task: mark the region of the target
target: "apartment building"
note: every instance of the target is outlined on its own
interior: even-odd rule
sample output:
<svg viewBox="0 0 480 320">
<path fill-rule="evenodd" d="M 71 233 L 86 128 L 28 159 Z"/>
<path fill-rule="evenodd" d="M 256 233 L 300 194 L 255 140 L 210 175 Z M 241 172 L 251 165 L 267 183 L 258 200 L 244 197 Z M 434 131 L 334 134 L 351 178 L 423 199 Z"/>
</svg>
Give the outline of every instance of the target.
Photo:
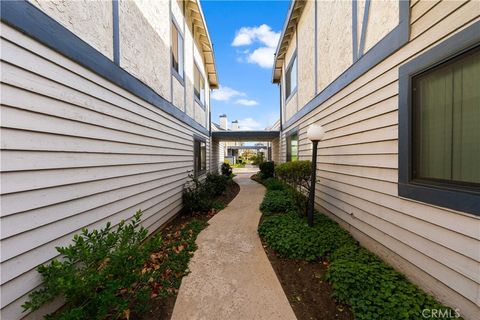
<svg viewBox="0 0 480 320">
<path fill-rule="evenodd" d="M 399 0 L 385 1 L 354 0 L 350 1 L 293 1 L 276 52 L 272 81 L 281 85 L 281 122 L 280 161 L 311 160 L 312 143 L 306 137 L 307 128 L 314 123 L 323 125 L 326 131 L 325 137 L 319 144 L 317 163 L 319 183 L 316 192 L 316 205 L 350 231 L 360 243 L 376 253 L 415 283 L 447 305 L 459 309 L 464 319 L 478 319 L 480 310 L 480 136 L 480 1 L 449 1 Z"/>
<path fill-rule="evenodd" d="M 2 149 L 1 162 L 1 318 L 10 320 L 24 317 L 21 306 L 29 293 L 42 283 L 35 267 L 57 256 L 55 247 L 69 244 L 74 234 L 84 227 L 91 229 L 98 228 L 110 221 L 115 225 L 122 219 L 128 219 L 139 209 L 143 210 L 143 225 L 153 232 L 181 209 L 181 197 L 183 186 L 190 172 L 200 175 L 211 169 L 210 116 L 210 90 L 218 86 L 212 45 L 199 1 L 193 0 L 132 1 L 126 0 L 79 2 L 54 0 L 48 1 L 1 1 L 1 145 Z M 61 305 L 59 301 L 29 317 L 37 318 Z"/>
</svg>

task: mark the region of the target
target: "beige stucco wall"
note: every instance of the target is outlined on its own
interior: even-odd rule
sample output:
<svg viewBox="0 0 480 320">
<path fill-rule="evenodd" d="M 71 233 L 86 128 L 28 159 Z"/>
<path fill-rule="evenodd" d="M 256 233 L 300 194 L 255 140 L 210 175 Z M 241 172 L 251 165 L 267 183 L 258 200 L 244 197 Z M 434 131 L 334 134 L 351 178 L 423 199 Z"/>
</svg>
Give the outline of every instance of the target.
<svg viewBox="0 0 480 320">
<path fill-rule="evenodd" d="M 194 110 L 195 116 L 195 121 L 204 126 L 206 125 L 206 110 L 200 106 L 200 105 L 196 100 L 195 103 L 195 112 Z"/>
<path fill-rule="evenodd" d="M 297 26 L 299 35 L 303 35 L 298 38 L 298 48 L 297 52 L 298 56 L 297 64 L 298 70 L 298 83 L 302 84 L 298 86 L 297 99 L 298 99 L 297 103 L 299 108 L 303 106 L 314 97 L 315 93 L 315 53 L 315 3 L 312 1 L 307 1 L 302 15 Z"/>
<path fill-rule="evenodd" d="M 185 107 L 184 101 L 185 99 L 184 85 L 175 77 L 172 77 L 172 86 L 173 90 L 172 92 L 173 100 L 173 104 L 178 108 L 183 111 Z"/>
<path fill-rule="evenodd" d="M 120 54 L 120 66 L 126 70 L 156 91 L 156 92 L 171 102 L 170 81 L 171 72 L 170 69 L 170 34 L 169 1 L 154 1 L 142 0 L 136 1 L 124 0 L 120 0 L 119 7 Z"/>
<path fill-rule="evenodd" d="M 298 103 L 297 102 L 298 95 L 299 94 L 295 93 L 286 101 L 285 110 L 285 120 L 289 120 L 297 111 L 297 107 Z"/>
<path fill-rule="evenodd" d="M 365 38 L 365 42 L 364 53 L 365 53 L 399 24 L 399 4 L 398 0 L 385 0 L 383 1 L 371 1 L 370 4 L 369 15 Z M 358 23 L 361 23 L 360 18 Z M 359 28 L 360 33 L 361 28 Z"/>
<path fill-rule="evenodd" d="M 190 117 L 194 118 L 194 99 L 193 76 L 194 72 L 193 51 L 194 44 L 193 39 L 191 27 L 191 21 L 187 15 L 186 31 L 185 34 L 185 55 L 192 58 L 185 59 L 184 63 L 185 73 L 186 98 L 186 112 Z"/>
<path fill-rule="evenodd" d="M 317 81 L 317 91 L 320 92 L 352 64 L 353 59 L 352 46 L 352 6 L 351 1 L 319 1 L 317 4 L 317 22 L 318 26 L 317 37 L 318 47 L 317 52 L 318 58 Z"/>
<path fill-rule="evenodd" d="M 34 5 L 39 8 L 48 15 L 60 23 L 80 38 L 88 43 L 109 58 L 113 60 L 113 13 L 111 1 L 88 1 L 88 7 L 84 1 L 69 1 L 55 0 L 51 1 L 39 0 L 28 0 Z"/>
</svg>

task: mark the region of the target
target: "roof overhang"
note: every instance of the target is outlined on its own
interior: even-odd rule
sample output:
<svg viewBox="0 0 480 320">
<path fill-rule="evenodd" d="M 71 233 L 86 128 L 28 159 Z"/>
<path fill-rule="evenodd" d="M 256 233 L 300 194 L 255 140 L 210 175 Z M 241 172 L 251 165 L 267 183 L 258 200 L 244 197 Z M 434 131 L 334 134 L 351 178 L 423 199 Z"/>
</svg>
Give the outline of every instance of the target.
<svg viewBox="0 0 480 320">
<path fill-rule="evenodd" d="M 269 148 L 266 146 L 227 146 L 227 149 L 234 150 L 243 150 L 247 149 L 252 150 L 260 150 Z"/>
<path fill-rule="evenodd" d="M 218 88 L 218 77 L 215 64 L 214 54 L 213 47 L 203 13 L 199 0 L 187 0 L 186 4 L 186 8 L 189 12 L 193 25 L 193 32 L 200 46 L 203 53 L 206 71 L 209 84 L 211 88 Z"/>
<path fill-rule="evenodd" d="M 275 54 L 274 65 L 272 72 L 272 83 L 279 83 L 281 78 L 282 68 L 285 57 L 286 52 L 290 44 L 294 37 L 296 26 L 306 4 L 306 0 L 292 0 L 289 10 Z"/>
<path fill-rule="evenodd" d="M 280 131 L 212 131 L 212 138 L 223 141 L 270 141 L 280 137 Z"/>
</svg>

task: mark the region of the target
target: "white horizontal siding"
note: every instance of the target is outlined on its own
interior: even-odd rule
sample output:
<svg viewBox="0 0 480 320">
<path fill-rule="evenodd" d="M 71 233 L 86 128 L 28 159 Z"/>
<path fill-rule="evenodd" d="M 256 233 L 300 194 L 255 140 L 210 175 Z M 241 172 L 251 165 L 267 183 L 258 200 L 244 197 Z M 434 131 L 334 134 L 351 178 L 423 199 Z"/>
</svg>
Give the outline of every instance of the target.
<svg viewBox="0 0 480 320">
<path fill-rule="evenodd" d="M 1 215 L 1 260 L 2 318 L 15 319 L 23 317 L 20 306 L 30 291 L 40 285 L 40 279 L 35 267 L 57 256 L 55 247 L 69 244 L 74 234 L 83 228 L 100 228 L 109 220 L 115 225 L 122 219 L 129 219 L 139 208 L 144 212 L 143 225 L 154 231 L 181 209 L 181 195 L 188 173 L 193 170 L 193 135 L 203 136 L 207 141 L 207 150 L 211 150 L 209 138 L 184 123 L 20 33 L 2 24 L 1 145 L 1 176 L 2 208 Z M 207 163 L 211 161 L 210 151 L 207 151 Z"/>
<path fill-rule="evenodd" d="M 301 159 L 311 159 L 311 143 L 306 136 L 306 130 L 310 124 L 317 122 L 323 125 L 327 131 L 324 139 L 319 144 L 317 163 L 319 167 L 316 203 L 324 208 L 337 220 L 352 231 L 357 238 L 427 290 L 433 293 L 445 303 L 454 307 L 459 307 L 464 318 L 473 319 L 480 311 L 480 219 L 475 216 L 398 197 L 398 67 L 405 62 L 479 19 L 480 9 L 478 2 L 442 1 L 412 1 L 410 42 L 289 127 L 284 130 L 299 128 L 299 153 Z M 286 161 L 286 137 L 283 131 L 281 144 L 281 160 Z M 302 86 L 301 78 L 298 85 Z"/>
<path fill-rule="evenodd" d="M 221 166 L 223 164 L 224 160 L 224 155 L 225 143 L 216 140 L 212 140 L 211 153 L 211 163 L 212 169 L 211 167 L 211 172 L 220 172 Z"/>
</svg>

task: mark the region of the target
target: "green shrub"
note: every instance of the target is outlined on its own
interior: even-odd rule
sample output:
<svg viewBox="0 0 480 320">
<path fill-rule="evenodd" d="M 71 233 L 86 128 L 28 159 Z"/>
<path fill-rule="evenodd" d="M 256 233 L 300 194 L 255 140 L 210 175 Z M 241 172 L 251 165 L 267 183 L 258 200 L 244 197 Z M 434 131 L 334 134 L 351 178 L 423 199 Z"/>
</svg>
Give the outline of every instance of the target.
<svg viewBox="0 0 480 320">
<path fill-rule="evenodd" d="M 201 212 L 207 212 L 213 207 L 214 203 L 213 197 L 210 190 L 207 187 L 205 181 L 201 181 L 196 177 L 189 175 L 189 177 L 191 180 L 184 189 L 182 196 L 184 210 L 188 213 Z"/>
<path fill-rule="evenodd" d="M 303 187 L 307 192 L 310 188 L 310 182 L 312 171 L 311 165 L 311 161 L 292 161 L 290 162 L 283 163 L 275 167 L 275 175 L 280 179 L 291 185 L 294 189 L 301 192 Z"/>
<path fill-rule="evenodd" d="M 268 190 L 260 206 L 260 210 L 266 215 L 278 213 L 291 212 L 295 212 L 295 203 L 291 198 L 286 195 L 284 191 L 276 190 Z"/>
<path fill-rule="evenodd" d="M 275 170 L 274 162 L 272 161 L 266 161 L 268 162 L 264 162 L 260 163 L 259 168 L 263 178 L 264 179 L 272 178 L 274 176 Z"/>
<path fill-rule="evenodd" d="M 73 244 L 67 247 L 56 247 L 57 251 L 63 256 L 62 262 L 56 259 L 47 264 L 37 268 L 43 279 L 43 288 L 34 292 L 29 296 L 30 300 L 23 305 L 25 310 L 36 310 L 44 304 L 51 301 L 58 296 L 64 296 L 66 303 L 57 319 L 93 319 L 116 318 L 124 317 L 125 309 L 134 312 L 142 312 L 150 295 L 151 290 L 148 284 L 153 271 L 143 272 L 143 267 L 151 252 L 160 246 L 162 239 L 158 236 L 153 236 L 147 240 L 147 230 L 140 226 L 141 216 L 140 210 L 129 223 L 122 221 L 114 230 L 109 222 L 103 229 L 90 231 L 83 229 L 81 235 L 74 235 Z"/>
<path fill-rule="evenodd" d="M 224 162 L 221 167 L 221 172 L 223 176 L 230 177 L 232 176 L 232 168 L 229 163 L 225 162 Z"/>
<path fill-rule="evenodd" d="M 184 209 L 187 213 L 200 212 L 206 212 L 217 206 L 215 202 L 215 197 L 220 196 L 226 189 L 231 178 L 217 173 L 208 173 L 204 180 L 200 180 L 196 177 L 190 174 L 189 177 L 191 179 L 187 184 L 184 189 L 182 197 L 183 201 Z"/>
<path fill-rule="evenodd" d="M 255 156 L 255 154 L 251 156 L 252 164 L 255 165 L 261 165 L 264 161 L 264 156 L 263 152 L 258 152 Z"/>
<path fill-rule="evenodd" d="M 291 198 L 294 202 L 296 207 L 297 207 L 297 212 L 302 216 L 306 216 L 307 212 L 308 201 L 308 197 L 306 195 L 299 191 L 290 187 L 288 187 L 284 190 L 286 191 L 286 195 Z"/>
<path fill-rule="evenodd" d="M 290 197 L 293 198 L 298 208 L 298 212 L 302 215 L 306 215 L 308 200 L 307 195 L 310 189 L 310 183 L 312 171 L 310 161 L 291 161 L 293 162 L 288 162 L 278 165 L 275 169 L 275 176 L 288 184 L 293 188 L 289 190 Z"/>
<path fill-rule="evenodd" d="M 205 189 L 206 187 L 208 193 L 215 196 L 219 196 L 222 195 L 225 191 L 227 187 L 229 181 L 229 177 L 215 173 L 208 173 L 206 177 L 205 184 Z"/>
<path fill-rule="evenodd" d="M 265 180 L 264 179 L 263 183 L 267 189 L 268 190 L 286 190 L 287 186 L 284 183 L 277 179 L 273 178 L 269 178 Z"/>
</svg>

